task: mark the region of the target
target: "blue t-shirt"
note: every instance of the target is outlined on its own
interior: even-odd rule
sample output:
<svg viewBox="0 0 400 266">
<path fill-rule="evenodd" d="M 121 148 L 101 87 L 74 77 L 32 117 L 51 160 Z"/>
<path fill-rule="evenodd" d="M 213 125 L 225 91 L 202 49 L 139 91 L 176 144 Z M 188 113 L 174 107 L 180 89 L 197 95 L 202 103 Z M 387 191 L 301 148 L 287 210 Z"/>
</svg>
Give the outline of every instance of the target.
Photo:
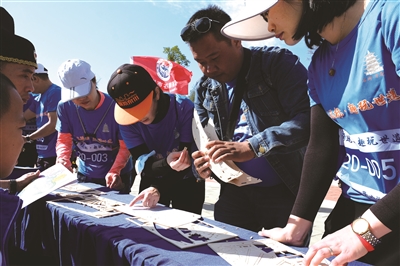
<svg viewBox="0 0 400 266">
<path fill-rule="evenodd" d="M 119 126 L 115 120 L 114 115 L 114 111 L 115 103 L 108 94 L 104 94 L 105 98 L 103 103 L 98 109 L 92 110 L 86 110 L 76 105 L 72 101 L 60 102 L 58 109 L 58 115 L 57 130 L 61 133 L 71 133 L 74 142 L 76 151 L 78 171 L 89 178 L 104 178 L 111 168 L 119 151 L 119 142 L 122 138 L 120 133 Z M 121 173 L 126 173 L 132 170 L 133 166 L 131 158 L 125 167 L 121 171 Z"/>
<path fill-rule="evenodd" d="M 56 112 L 58 104 L 61 99 L 61 88 L 53 83 L 43 94 L 39 94 L 35 97 L 35 101 L 31 104 L 29 108 L 32 112 L 36 113 L 36 124 L 37 128 L 40 128 L 49 122 L 48 113 L 52 112 Z M 55 149 L 57 138 L 58 132 L 56 131 L 51 134 L 47 136 L 36 140 L 36 147 L 39 159 L 40 158 L 56 157 L 56 153 Z"/>
<path fill-rule="evenodd" d="M 344 183 L 344 193 L 350 198 L 359 202 L 373 204 L 384 196 L 400 182 L 400 26 L 400 2 L 378 1 L 370 1 L 359 23 L 347 37 L 340 42 L 339 48 L 326 42 L 315 52 L 312 63 L 309 68 L 309 93 L 312 105 L 321 104 L 328 116 L 342 128 L 339 133 L 341 145 L 345 147 L 346 155 L 337 175 Z M 328 73 L 334 59 L 336 72 L 332 78 Z"/>
<path fill-rule="evenodd" d="M 170 98 L 170 103 L 168 112 L 164 118 L 160 122 L 153 124 L 145 125 L 139 122 L 131 125 L 120 125 L 121 133 L 128 149 L 136 147 L 145 143 L 151 152 L 153 149 L 156 153 L 155 157 L 158 159 L 166 158 L 171 152 L 178 151 L 180 142 L 190 143 L 194 143 L 192 132 L 192 124 L 194 105 L 192 101 L 185 96 L 168 94 Z"/>
</svg>

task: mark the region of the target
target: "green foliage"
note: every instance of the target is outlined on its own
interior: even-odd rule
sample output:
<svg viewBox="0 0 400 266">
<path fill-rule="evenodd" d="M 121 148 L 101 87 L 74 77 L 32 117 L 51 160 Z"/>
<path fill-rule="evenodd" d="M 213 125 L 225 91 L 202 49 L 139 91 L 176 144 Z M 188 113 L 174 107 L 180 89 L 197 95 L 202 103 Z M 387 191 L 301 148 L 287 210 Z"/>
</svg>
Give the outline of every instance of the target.
<svg viewBox="0 0 400 266">
<path fill-rule="evenodd" d="M 193 103 L 195 99 L 195 90 L 193 89 L 189 91 L 188 99 L 189 98 Z"/>
<path fill-rule="evenodd" d="M 178 46 L 176 45 L 177 46 L 169 47 L 163 47 L 163 53 L 167 55 L 167 60 L 175 62 L 185 67 L 188 67 L 190 63 L 190 62 L 186 57 L 180 50 Z"/>
</svg>

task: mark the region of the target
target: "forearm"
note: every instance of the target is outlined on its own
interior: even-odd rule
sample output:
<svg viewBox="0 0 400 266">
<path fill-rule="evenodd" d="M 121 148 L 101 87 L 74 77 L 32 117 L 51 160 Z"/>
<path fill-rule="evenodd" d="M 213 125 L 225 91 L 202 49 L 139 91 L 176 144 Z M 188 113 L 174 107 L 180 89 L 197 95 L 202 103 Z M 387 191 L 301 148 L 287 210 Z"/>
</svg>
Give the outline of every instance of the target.
<svg viewBox="0 0 400 266">
<path fill-rule="evenodd" d="M 389 193 L 370 208 L 371 213 L 379 219 L 379 221 L 387 227 L 393 230 L 398 228 L 400 223 L 400 184 L 396 184 L 398 185 L 389 192 Z"/>
<path fill-rule="evenodd" d="M 311 123 L 312 123 L 310 141 L 305 155 L 301 177 L 299 190 L 292 212 L 292 214 L 310 221 L 313 221 L 337 171 L 339 152 L 339 128 L 326 114 L 322 107 L 318 105 L 312 108 Z"/>
<path fill-rule="evenodd" d="M 59 133 L 58 136 L 56 146 L 57 162 L 63 161 L 68 165 L 66 166 L 71 166 L 70 160 L 72 153 L 72 146 L 73 142 L 72 139 L 72 135 L 69 133 Z"/>
<path fill-rule="evenodd" d="M 35 140 L 46 137 L 47 136 L 55 132 L 56 132 L 55 125 L 55 124 L 49 122 L 31 134 L 29 136 L 31 140 Z"/>
<path fill-rule="evenodd" d="M 336 172 L 336 167 L 332 167 L 332 160 L 337 160 L 337 156 L 332 155 L 336 152 L 329 153 L 323 150 L 314 148 L 309 146 L 307 149 L 304 160 L 298 195 L 297 194 L 296 200 L 291 213 L 306 220 L 313 221 L 323 200 L 329 189 Z"/>
<path fill-rule="evenodd" d="M 119 175 L 121 171 L 125 166 L 129 158 L 130 154 L 129 150 L 128 150 L 124 141 L 122 140 L 119 141 L 120 147 L 118 153 L 114 162 L 114 163 L 109 171 L 109 173 L 114 173 L 118 175 Z"/>
</svg>

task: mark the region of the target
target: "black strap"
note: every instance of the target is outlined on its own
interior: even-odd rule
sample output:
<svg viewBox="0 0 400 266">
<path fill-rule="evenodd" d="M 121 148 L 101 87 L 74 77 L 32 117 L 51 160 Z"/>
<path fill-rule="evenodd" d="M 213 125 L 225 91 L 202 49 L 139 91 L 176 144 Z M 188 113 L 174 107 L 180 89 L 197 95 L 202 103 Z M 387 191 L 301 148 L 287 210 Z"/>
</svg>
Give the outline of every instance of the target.
<svg viewBox="0 0 400 266">
<path fill-rule="evenodd" d="M 239 111 L 242 99 L 243 99 L 245 85 L 246 81 L 245 78 L 249 70 L 251 58 L 251 53 L 249 49 L 244 48 L 244 57 L 242 66 L 240 71 L 238 75 L 236 85 L 233 92 L 234 93 L 233 98 L 233 102 L 228 122 L 227 129 L 223 138 L 223 140 L 228 141 L 232 141 L 232 139 L 237 123 Z"/>
<path fill-rule="evenodd" d="M 114 102 L 112 101 L 111 101 L 109 106 L 104 114 L 102 118 L 98 124 L 94 132 L 92 133 L 87 133 L 86 128 L 84 125 L 80 115 L 78 105 L 76 105 L 76 109 L 79 120 L 82 128 L 84 132 L 85 137 L 90 137 L 95 138 L 96 136 L 96 134 L 100 126 L 104 120 L 110 109 Z"/>
</svg>

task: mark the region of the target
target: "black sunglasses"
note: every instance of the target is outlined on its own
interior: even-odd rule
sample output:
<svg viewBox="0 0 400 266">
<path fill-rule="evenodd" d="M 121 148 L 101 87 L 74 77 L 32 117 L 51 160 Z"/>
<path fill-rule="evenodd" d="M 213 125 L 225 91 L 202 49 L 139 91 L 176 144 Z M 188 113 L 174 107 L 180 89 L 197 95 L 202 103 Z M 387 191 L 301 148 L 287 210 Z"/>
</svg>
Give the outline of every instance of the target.
<svg viewBox="0 0 400 266">
<path fill-rule="evenodd" d="M 203 33 L 202 34 L 206 33 L 210 30 L 212 25 L 210 24 L 213 22 L 220 23 L 219 21 L 213 20 L 207 17 L 202 17 L 185 26 L 181 31 L 181 36 L 182 40 L 186 42 L 188 39 L 189 35 L 193 29 L 199 33 Z"/>
</svg>

